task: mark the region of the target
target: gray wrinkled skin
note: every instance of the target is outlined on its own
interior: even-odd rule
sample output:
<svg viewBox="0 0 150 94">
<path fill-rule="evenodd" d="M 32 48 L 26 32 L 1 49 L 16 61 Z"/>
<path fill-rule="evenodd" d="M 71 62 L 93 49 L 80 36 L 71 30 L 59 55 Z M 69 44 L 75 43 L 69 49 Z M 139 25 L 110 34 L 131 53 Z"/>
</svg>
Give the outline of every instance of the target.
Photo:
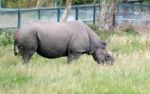
<svg viewBox="0 0 150 94">
<path fill-rule="evenodd" d="M 53 58 L 62 57 L 67 56 L 68 63 L 70 63 L 74 60 L 78 59 L 82 54 L 87 54 L 92 55 L 95 61 L 99 64 L 112 64 L 112 63 L 114 60 L 114 58 L 107 52 L 106 47 L 106 43 L 99 38 L 94 31 L 89 28 L 85 23 L 77 21 L 71 22 L 48 22 L 36 21 L 32 21 L 34 22 L 29 22 L 28 24 L 23 26 L 15 32 L 14 41 L 14 52 L 17 56 L 16 47 L 17 46 L 24 62 L 24 63 L 28 63 L 29 62 L 32 55 L 36 52 L 40 55 L 44 57 L 52 59 Z"/>
</svg>

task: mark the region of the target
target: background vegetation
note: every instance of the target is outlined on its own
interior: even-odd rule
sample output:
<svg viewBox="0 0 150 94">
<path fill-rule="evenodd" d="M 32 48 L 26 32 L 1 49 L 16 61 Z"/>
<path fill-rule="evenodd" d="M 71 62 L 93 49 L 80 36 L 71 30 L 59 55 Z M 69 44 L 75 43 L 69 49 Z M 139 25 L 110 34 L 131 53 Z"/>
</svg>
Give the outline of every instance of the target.
<svg viewBox="0 0 150 94">
<path fill-rule="evenodd" d="M 18 8 L 16 7 L 23 8 L 32 7 L 36 7 L 39 2 L 40 2 L 40 4 L 44 7 L 51 7 L 55 6 L 55 1 L 57 1 L 57 5 L 60 6 L 65 6 L 66 5 L 66 1 L 68 0 L 2 0 L 2 3 L 3 7 L 12 8 Z M 72 0 L 72 4 L 74 5 L 81 4 L 91 4 L 97 2 L 97 3 L 103 1 L 101 0 Z M 105 0 L 108 2 L 106 3 L 113 1 L 117 2 L 126 1 L 124 0 Z M 150 1 L 148 0 L 141 0 L 139 1 L 143 1 L 147 3 L 150 3 Z"/>
<path fill-rule="evenodd" d="M 7 7 L 11 7 L 9 8 L 14 7 L 36 7 L 38 1 L 41 1 L 39 2 L 43 5 L 42 6 L 46 7 L 50 7 L 54 6 L 55 2 L 53 1 L 57 1 L 55 0 L 29 0 L 31 1 L 27 0 L 3 0 L 3 6 Z M 72 0 L 72 3 L 73 5 L 78 4 L 89 4 L 93 3 L 93 0 Z M 57 5 L 63 6 L 66 5 L 66 0 L 57 0 L 58 1 Z"/>
<path fill-rule="evenodd" d="M 114 53 L 118 53 L 118 56 L 115 61 L 113 66 L 103 66 L 99 65 L 93 60 L 91 56 L 83 55 L 76 63 L 72 64 L 66 64 L 66 58 L 48 59 L 42 57 L 36 54 L 33 57 L 31 61 L 28 65 L 23 65 L 20 57 L 15 57 L 13 53 L 13 39 L 12 41 L 13 36 L 12 32 L 16 31 L 11 29 L 10 30 L 6 29 L 0 31 L 0 94 L 58 94 L 149 94 L 150 90 L 150 67 L 149 69 L 150 63 L 150 49 L 149 51 L 150 46 L 149 44 L 150 40 L 148 35 L 142 35 L 135 32 L 132 28 L 128 28 L 122 31 L 117 30 L 114 32 L 101 32 L 97 31 L 100 37 L 105 40 L 110 39 L 110 43 L 108 45 L 108 49 Z M 91 27 L 96 30 L 95 25 Z"/>
</svg>

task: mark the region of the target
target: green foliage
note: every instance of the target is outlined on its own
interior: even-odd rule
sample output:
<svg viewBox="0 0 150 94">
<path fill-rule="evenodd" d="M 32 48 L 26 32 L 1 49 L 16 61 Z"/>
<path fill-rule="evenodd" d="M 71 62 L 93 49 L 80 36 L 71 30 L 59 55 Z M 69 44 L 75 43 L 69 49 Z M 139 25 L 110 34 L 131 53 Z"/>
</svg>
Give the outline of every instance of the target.
<svg viewBox="0 0 150 94">
<path fill-rule="evenodd" d="M 149 50 L 149 48 L 146 44 L 144 39 L 140 38 L 138 37 L 140 36 L 128 35 L 123 35 L 123 36 L 117 39 L 113 40 L 110 41 L 114 41 L 116 42 L 112 43 L 111 47 L 113 52 L 124 53 L 129 53 L 127 54 L 131 53 L 129 54 L 139 51 L 145 51 Z M 115 37 L 114 35 L 113 37 Z M 127 36 L 129 37 L 126 37 Z"/>
<path fill-rule="evenodd" d="M 7 29 L 2 30 L 4 29 L 0 30 L 0 46 L 4 46 L 11 45 L 13 42 L 13 35 L 12 31 L 7 31 Z"/>
<path fill-rule="evenodd" d="M 135 27 L 130 26 L 128 27 L 123 31 L 127 34 L 131 34 L 136 35 L 139 33 L 133 28 Z"/>
<path fill-rule="evenodd" d="M 5 0 L 3 3 L 4 7 L 9 8 L 19 8 L 32 7 L 30 5 L 31 3 L 31 5 L 35 3 L 34 2 L 36 3 L 36 0 L 31 0 L 30 2 L 27 0 Z"/>
<path fill-rule="evenodd" d="M 76 5 L 85 4 L 92 4 L 93 2 L 93 0 L 72 0 L 72 5 Z M 65 6 L 66 4 L 66 0 L 62 0 L 61 2 L 62 2 L 61 6 Z"/>
<path fill-rule="evenodd" d="M 101 31 L 100 33 L 98 26 L 94 24 L 88 24 L 90 28 L 94 31 L 99 35 L 103 34 L 102 33 Z"/>
<path fill-rule="evenodd" d="M 76 5 L 79 4 L 92 4 L 93 2 L 93 0 L 73 0 L 72 3 Z"/>
<path fill-rule="evenodd" d="M 89 25 L 93 31 L 95 31 L 97 34 L 98 35 L 104 40 L 110 39 L 109 38 L 109 36 L 113 36 L 111 35 L 116 34 L 116 32 L 111 31 L 101 32 L 98 27 L 98 26 L 94 24 L 93 26 L 93 24 L 89 24 Z"/>
<path fill-rule="evenodd" d="M 35 7 L 36 5 L 38 0 L 2 0 L 3 2 L 2 3 L 4 4 L 1 4 L 5 7 L 10 8 L 20 8 Z M 74 5 L 81 4 L 91 4 L 95 1 L 93 0 L 72 0 L 72 4 Z M 53 2 L 50 0 L 40 0 L 42 4 L 43 7 L 47 7 L 50 6 L 50 2 Z M 58 5 L 65 6 L 66 4 L 66 0 L 58 0 Z M 144 0 L 145 3 L 150 3 L 149 0 Z M 111 0 L 106 0 L 108 4 L 109 3 L 110 3 Z M 113 0 L 116 2 L 121 1 L 119 0 Z M 98 3 L 102 1 L 101 0 L 97 0 Z"/>
<path fill-rule="evenodd" d="M 19 8 L 34 7 L 36 6 L 38 0 L 29 0 L 31 1 L 27 0 L 5 0 L 3 5 L 8 8 L 18 8 L 19 6 Z M 93 3 L 93 0 L 72 0 L 72 4 L 74 5 L 79 4 L 89 4 Z M 50 0 L 41 0 L 42 2 L 42 6 L 46 7 L 50 6 Z M 65 6 L 66 4 L 66 0 L 59 1 L 59 0 L 58 0 L 59 2 L 57 3 L 62 3 L 58 5 Z"/>
</svg>

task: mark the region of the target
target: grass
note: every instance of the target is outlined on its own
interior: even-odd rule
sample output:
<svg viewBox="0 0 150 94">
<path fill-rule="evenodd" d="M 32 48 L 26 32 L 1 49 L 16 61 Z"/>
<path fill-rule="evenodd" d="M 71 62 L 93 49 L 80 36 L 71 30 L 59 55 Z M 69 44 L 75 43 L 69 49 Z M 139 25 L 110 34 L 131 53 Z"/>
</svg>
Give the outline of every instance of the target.
<svg viewBox="0 0 150 94">
<path fill-rule="evenodd" d="M 20 57 L 15 57 L 13 53 L 13 44 L 12 37 L 11 33 L 0 33 L 0 94 L 58 94 L 149 94 L 150 90 L 149 91 L 150 85 L 150 57 L 149 59 L 150 54 L 149 36 L 139 35 L 134 33 L 130 33 L 131 31 L 127 32 L 105 33 L 99 35 L 104 39 L 110 39 L 110 43 L 108 45 L 108 49 L 114 52 L 119 54 L 115 61 L 113 66 L 103 66 L 99 65 L 93 60 L 91 56 L 83 55 L 76 63 L 72 64 L 66 64 L 66 58 L 48 59 L 42 57 L 36 54 L 32 58 L 31 62 L 27 65 L 23 65 Z"/>
</svg>

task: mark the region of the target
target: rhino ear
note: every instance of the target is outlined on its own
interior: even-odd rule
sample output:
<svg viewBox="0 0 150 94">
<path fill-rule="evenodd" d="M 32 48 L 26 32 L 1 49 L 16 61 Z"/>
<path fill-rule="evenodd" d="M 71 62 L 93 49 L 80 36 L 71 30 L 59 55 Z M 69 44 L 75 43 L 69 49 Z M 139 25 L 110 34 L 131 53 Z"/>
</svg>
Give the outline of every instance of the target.
<svg viewBox="0 0 150 94">
<path fill-rule="evenodd" d="M 103 42 L 103 44 L 106 48 L 107 45 L 107 42 Z"/>
<path fill-rule="evenodd" d="M 110 39 L 109 39 L 104 42 L 103 40 L 102 43 L 105 47 L 110 43 Z"/>
<path fill-rule="evenodd" d="M 106 49 L 107 43 L 103 41 L 100 42 L 100 46 L 102 49 Z"/>
</svg>

